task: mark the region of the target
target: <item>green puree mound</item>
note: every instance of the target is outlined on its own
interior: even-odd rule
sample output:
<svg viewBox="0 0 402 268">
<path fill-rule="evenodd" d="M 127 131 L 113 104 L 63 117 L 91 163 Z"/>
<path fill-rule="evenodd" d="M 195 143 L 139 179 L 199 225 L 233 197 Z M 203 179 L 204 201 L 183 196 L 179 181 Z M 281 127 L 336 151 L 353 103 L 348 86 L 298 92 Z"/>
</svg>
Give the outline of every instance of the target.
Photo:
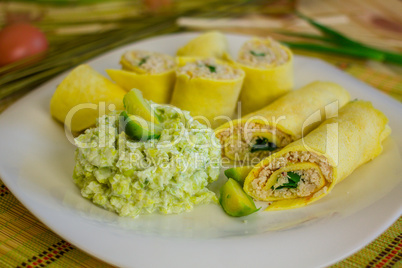
<svg viewBox="0 0 402 268">
<path fill-rule="evenodd" d="M 192 118 L 189 113 L 176 108 L 159 106 L 155 109 L 161 119 L 160 125 L 163 129 L 160 138 L 143 141 L 136 141 L 131 139 L 123 132 L 119 133 L 119 112 L 100 117 L 95 128 L 89 129 L 75 139 L 77 147 L 75 158 L 76 162 L 73 178 L 75 182 L 81 190 L 82 196 L 90 200 L 97 205 L 123 216 L 135 217 L 141 214 L 151 213 L 157 211 L 164 214 L 179 213 L 192 210 L 195 205 L 217 202 L 217 196 L 206 187 L 210 183 L 218 179 L 221 159 L 221 152 L 220 143 L 216 138 L 213 131 Z"/>
</svg>

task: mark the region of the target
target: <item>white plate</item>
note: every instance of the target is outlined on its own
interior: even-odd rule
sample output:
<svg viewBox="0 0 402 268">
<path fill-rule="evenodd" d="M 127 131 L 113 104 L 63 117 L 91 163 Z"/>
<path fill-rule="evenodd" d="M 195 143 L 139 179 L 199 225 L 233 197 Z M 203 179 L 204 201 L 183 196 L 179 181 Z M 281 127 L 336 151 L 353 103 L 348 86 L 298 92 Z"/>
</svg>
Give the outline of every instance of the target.
<svg viewBox="0 0 402 268">
<path fill-rule="evenodd" d="M 295 56 L 295 78 L 296 88 L 315 80 L 329 80 L 339 83 L 349 90 L 353 97 L 369 100 L 389 117 L 393 133 L 384 143 L 384 152 L 378 158 L 355 171 L 350 177 L 337 186 L 330 195 L 307 207 L 293 210 L 276 212 L 260 212 L 246 218 L 232 218 L 225 215 L 218 205 L 208 205 L 197 207 L 193 212 L 170 216 L 148 215 L 135 219 L 121 218 L 92 204 L 81 196 L 79 190 L 72 181 L 74 162 L 74 146 L 68 142 L 62 127 L 51 118 L 48 107 L 50 99 L 58 83 L 65 77 L 67 72 L 40 87 L 8 109 L 0 117 L 0 174 L 5 184 L 27 208 L 50 228 L 71 243 L 98 258 L 115 265 L 129 267 L 250 267 L 312 267 L 329 265 L 355 252 L 377 237 L 400 216 L 402 209 L 402 163 L 400 153 L 402 146 L 401 104 L 367 85 L 319 60 Z M 153 38 L 115 50 L 88 63 L 103 74 L 105 68 L 118 68 L 119 55 L 132 47 L 173 54 L 177 48 L 196 35 L 187 33 Z M 249 36 L 227 35 L 233 55 Z M 219 182 L 214 185 L 214 189 L 219 188 Z"/>
</svg>

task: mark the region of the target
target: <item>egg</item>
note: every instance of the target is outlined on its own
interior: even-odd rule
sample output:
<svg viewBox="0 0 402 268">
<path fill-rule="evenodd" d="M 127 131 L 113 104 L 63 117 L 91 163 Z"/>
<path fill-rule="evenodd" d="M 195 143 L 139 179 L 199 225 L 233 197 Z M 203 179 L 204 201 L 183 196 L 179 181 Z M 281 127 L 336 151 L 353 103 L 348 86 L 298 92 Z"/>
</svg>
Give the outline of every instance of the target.
<svg viewBox="0 0 402 268">
<path fill-rule="evenodd" d="M 27 23 L 20 22 L 9 25 L 3 28 L 0 32 L 0 66 L 2 66 L 24 58 L 28 56 L 31 56 L 44 51 L 48 49 L 48 42 L 44 34 L 39 29 L 32 25 Z"/>
</svg>

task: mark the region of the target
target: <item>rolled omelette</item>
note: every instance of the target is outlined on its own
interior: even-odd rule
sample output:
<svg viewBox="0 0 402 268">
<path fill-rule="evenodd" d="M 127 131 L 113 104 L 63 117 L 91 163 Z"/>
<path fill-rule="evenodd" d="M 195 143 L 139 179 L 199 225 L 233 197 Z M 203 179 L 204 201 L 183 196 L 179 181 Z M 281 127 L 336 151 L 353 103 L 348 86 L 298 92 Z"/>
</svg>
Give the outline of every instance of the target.
<svg viewBox="0 0 402 268">
<path fill-rule="evenodd" d="M 241 114 L 245 115 L 254 111 L 261 109 L 293 88 L 293 57 L 292 53 L 287 47 L 283 46 L 273 39 L 269 38 L 254 38 L 246 42 L 239 51 L 237 63 L 245 72 L 245 78 L 240 96 L 240 100 L 242 105 Z"/>
<path fill-rule="evenodd" d="M 301 139 L 290 144 L 280 151 L 263 160 L 253 168 L 245 180 L 244 189 L 254 199 L 273 202 L 268 206 L 267 210 L 279 210 L 290 209 L 304 206 L 318 200 L 331 192 L 334 186 L 352 173 L 356 168 L 378 156 L 382 151 L 382 141 L 391 133 L 386 116 L 381 112 L 373 107 L 370 102 L 362 101 L 352 101 L 340 110 L 338 115 L 328 119 L 309 134 Z"/>
<path fill-rule="evenodd" d="M 125 90 L 115 84 L 99 73 L 90 66 L 85 63 L 74 68 L 63 80 L 57 87 L 50 102 L 50 112 L 52 116 L 63 124 L 75 134 L 95 125 L 97 118 L 112 111 L 110 108 L 114 106 L 114 110 L 120 110 L 124 109 L 123 100 L 125 94 Z"/>
<path fill-rule="evenodd" d="M 230 59 L 228 48 L 228 43 L 226 38 L 221 32 L 215 31 L 210 31 L 202 34 L 191 40 L 185 45 L 183 47 L 179 48 L 176 55 L 179 57 L 186 57 L 207 58 L 211 57 L 223 60 L 227 60 Z"/>
<path fill-rule="evenodd" d="M 215 134 L 220 141 L 222 146 L 222 156 L 237 161 L 244 161 L 250 159 L 257 158 L 261 159 L 269 155 L 272 151 L 276 151 L 307 134 L 323 120 L 320 115 L 315 124 L 309 124 L 309 119 L 314 119 L 314 113 L 319 113 L 323 114 L 326 106 L 335 104 L 339 108 L 344 106 L 350 99 L 349 93 L 339 85 L 331 82 L 327 82 L 315 81 L 297 90 L 292 91 L 265 107 L 253 113 L 247 115 L 239 119 L 227 122 L 215 130 Z"/>
<path fill-rule="evenodd" d="M 191 115 L 201 122 L 214 127 L 218 124 L 219 117 L 232 117 L 234 112 L 244 77 L 244 72 L 239 68 L 234 67 L 228 64 L 220 63 L 215 58 L 207 58 L 209 59 L 198 60 L 187 62 L 184 66 L 178 67 L 175 87 L 172 97 L 171 104 L 185 110 L 190 111 Z"/>
<path fill-rule="evenodd" d="M 176 78 L 175 71 L 176 66 L 174 58 L 168 55 L 152 52 L 137 50 L 129 51 L 123 54 L 120 62 L 122 66 L 123 70 L 110 69 L 106 70 L 111 79 L 124 89 L 128 91 L 133 88 L 137 88 L 142 91 L 144 98 L 151 100 L 157 103 L 164 104 L 169 103 Z"/>
</svg>

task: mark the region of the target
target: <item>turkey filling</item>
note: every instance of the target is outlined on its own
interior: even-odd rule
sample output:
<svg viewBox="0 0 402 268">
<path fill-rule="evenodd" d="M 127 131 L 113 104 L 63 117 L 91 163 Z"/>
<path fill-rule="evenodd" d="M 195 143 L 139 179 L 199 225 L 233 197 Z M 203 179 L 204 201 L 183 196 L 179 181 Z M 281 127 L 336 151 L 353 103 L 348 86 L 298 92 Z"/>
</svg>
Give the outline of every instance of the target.
<svg viewBox="0 0 402 268">
<path fill-rule="evenodd" d="M 222 130 L 216 134 L 217 138 L 220 140 L 222 147 L 222 156 L 227 157 L 232 160 L 244 160 L 248 158 L 253 158 L 255 157 L 262 158 L 267 156 L 274 151 L 285 146 L 294 140 L 290 135 L 285 133 L 272 126 L 252 122 L 245 124 L 240 124 L 230 128 Z"/>
<path fill-rule="evenodd" d="M 258 199 L 268 201 L 273 201 L 281 199 L 287 199 L 305 197 L 314 197 L 326 192 L 328 188 L 328 184 L 332 181 L 333 170 L 325 157 L 309 151 L 297 151 L 293 152 L 289 152 L 282 156 L 274 159 L 264 167 L 260 171 L 256 177 L 251 183 L 251 188 L 255 195 Z"/>
<path fill-rule="evenodd" d="M 140 70 L 147 73 L 153 74 L 157 74 L 165 72 L 171 70 L 175 67 L 175 62 L 173 57 L 164 54 L 152 52 L 137 50 L 132 50 L 134 51 L 129 51 L 123 54 L 121 61 L 122 66 L 124 70 L 132 71 L 136 71 Z"/>
<path fill-rule="evenodd" d="M 288 53 L 280 43 L 269 37 L 267 38 L 254 38 L 246 42 L 242 47 L 239 53 L 238 61 L 243 64 L 254 67 L 259 68 L 271 68 L 277 66 L 283 65 L 288 61 L 290 57 Z"/>
</svg>

